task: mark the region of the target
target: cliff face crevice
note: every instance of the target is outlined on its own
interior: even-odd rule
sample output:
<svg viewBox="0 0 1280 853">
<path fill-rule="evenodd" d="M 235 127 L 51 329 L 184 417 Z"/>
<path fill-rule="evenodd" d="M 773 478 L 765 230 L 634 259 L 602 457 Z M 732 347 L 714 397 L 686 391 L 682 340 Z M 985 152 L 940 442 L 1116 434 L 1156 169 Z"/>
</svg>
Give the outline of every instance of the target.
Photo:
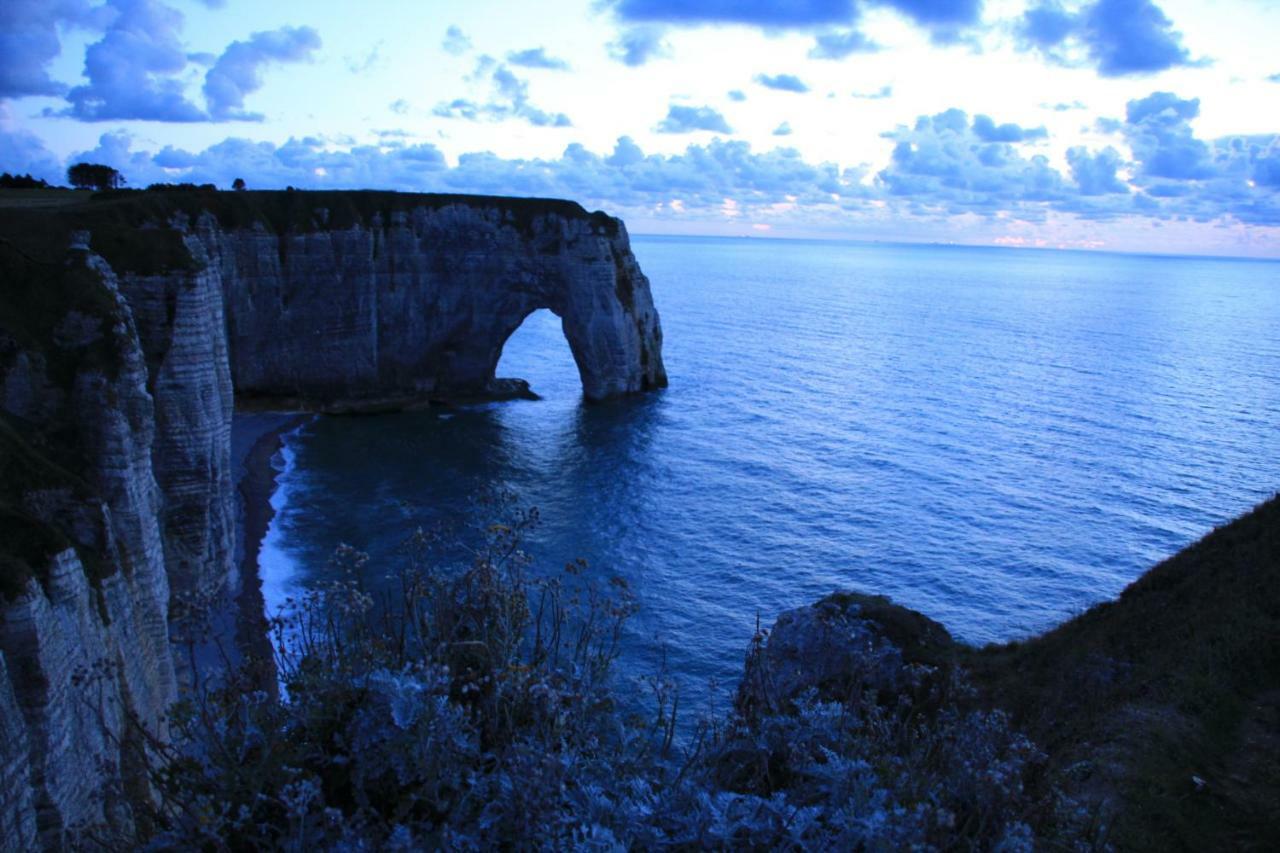
<svg viewBox="0 0 1280 853">
<path fill-rule="evenodd" d="M 492 395 L 502 346 L 529 313 L 544 307 L 559 315 L 589 401 L 666 386 L 659 318 L 621 222 L 567 202 L 364 193 L 124 193 L 61 209 L 0 212 L 0 561 L 0 829 L 22 846 L 62 847 L 80 825 L 128 826 L 132 803 L 149 793 L 138 767 L 143 731 L 163 737 L 165 712 L 181 690 L 170 620 L 233 592 L 238 582 L 230 432 L 235 399 L 271 407 L 326 411 L 370 410 Z"/>
</svg>

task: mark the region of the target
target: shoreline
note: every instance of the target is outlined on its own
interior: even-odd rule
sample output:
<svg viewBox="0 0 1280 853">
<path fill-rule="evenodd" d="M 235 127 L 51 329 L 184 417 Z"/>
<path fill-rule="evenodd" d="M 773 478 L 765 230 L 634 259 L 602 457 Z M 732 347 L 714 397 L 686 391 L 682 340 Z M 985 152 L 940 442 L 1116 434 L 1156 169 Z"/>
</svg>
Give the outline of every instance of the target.
<svg viewBox="0 0 1280 853">
<path fill-rule="evenodd" d="M 270 418 L 270 423 L 259 426 L 260 433 L 241 419 L 241 411 L 235 414 L 240 429 L 257 433 L 237 460 L 238 473 L 236 489 L 240 504 L 238 543 L 241 582 L 235 605 L 237 613 L 237 644 L 247 660 L 258 662 L 254 669 L 254 678 L 260 688 L 274 694 L 277 689 L 273 648 L 270 633 L 270 615 L 266 613 L 260 562 L 262 546 L 276 511 L 270 502 L 276 490 L 279 473 L 272 465 L 272 460 L 283 445 L 285 435 L 311 420 L 314 414 L 289 414 L 253 415 Z"/>
</svg>

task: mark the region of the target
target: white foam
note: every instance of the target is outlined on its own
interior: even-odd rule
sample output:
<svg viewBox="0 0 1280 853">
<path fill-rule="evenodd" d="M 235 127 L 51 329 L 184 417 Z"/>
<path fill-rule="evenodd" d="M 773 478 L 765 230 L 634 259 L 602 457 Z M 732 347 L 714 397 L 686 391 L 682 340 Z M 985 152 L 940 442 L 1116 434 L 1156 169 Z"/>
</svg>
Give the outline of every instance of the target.
<svg viewBox="0 0 1280 853">
<path fill-rule="evenodd" d="M 288 506 L 291 488 L 295 487 L 298 474 L 296 463 L 297 451 L 289 443 L 303 432 L 304 424 L 281 435 L 281 447 L 269 462 L 277 473 L 276 486 L 270 500 L 274 513 L 261 544 L 258 557 L 258 569 L 266 613 L 270 618 L 280 615 L 287 610 L 287 601 L 292 596 L 296 598 L 301 589 L 301 572 L 297 561 L 284 547 L 283 517 Z"/>
</svg>

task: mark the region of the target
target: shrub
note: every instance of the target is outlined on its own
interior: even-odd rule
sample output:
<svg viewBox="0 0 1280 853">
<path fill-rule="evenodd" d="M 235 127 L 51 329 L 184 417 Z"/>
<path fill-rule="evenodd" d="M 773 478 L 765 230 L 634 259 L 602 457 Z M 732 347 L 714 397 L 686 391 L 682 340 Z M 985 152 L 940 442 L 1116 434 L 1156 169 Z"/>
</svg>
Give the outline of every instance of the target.
<svg viewBox="0 0 1280 853">
<path fill-rule="evenodd" d="M 649 680 L 655 706 L 650 716 L 624 719 L 609 679 L 624 624 L 637 607 L 624 581 L 599 578 L 580 560 L 555 573 L 537 572 L 521 544 L 538 515 L 507 504 L 499 521 L 484 529 L 463 566 L 443 558 L 445 538 L 418 529 L 404 545 L 395 592 L 375 596 L 365 585 L 368 556 L 344 545 L 334 556 L 334 581 L 303 596 L 273 624 L 281 695 L 276 698 L 245 670 L 179 704 L 172 715 L 173 743 L 153 745 L 154 810 L 138 818 L 139 838 L 96 838 L 109 846 L 145 843 L 167 848 L 410 849 L 437 847 L 649 848 L 662 846 L 841 847 L 973 846 L 1030 849 L 1035 824 L 1068 839 L 1035 779 L 1040 753 L 999 714 L 963 709 L 964 686 L 954 673 L 938 678 L 919 668 L 914 702 L 906 694 L 887 706 L 880 696 L 834 701 L 810 693 L 789 707 L 706 717 L 683 745 L 674 738 L 678 698 L 661 672 Z"/>
</svg>

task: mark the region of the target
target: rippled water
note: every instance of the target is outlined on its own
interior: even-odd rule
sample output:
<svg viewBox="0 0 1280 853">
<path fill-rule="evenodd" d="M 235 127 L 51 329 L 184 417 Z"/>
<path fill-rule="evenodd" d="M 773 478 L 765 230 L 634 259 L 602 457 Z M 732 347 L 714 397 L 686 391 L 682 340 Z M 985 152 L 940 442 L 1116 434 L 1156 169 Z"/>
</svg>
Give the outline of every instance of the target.
<svg viewBox="0 0 1280 853">
<path fill-rule="evenodd" d="M 670 667 L 687 682 L 736 679 L 754 623 L 841 587 L 886 594 L 941 621 L 959 638 L 978 643 L 1036 633 L 1119 591 L 1149 566 L 1280 489 L 1280 263 L 961 248 L 682 238 L 636 238 L 634 247 L 661 310 L 671 387 L 662 393 L 596 406 L 583 406 L 575 367 L 555 316 L 532 315 L 507 345 L 498 375 L 526 377 L 546 399 L 459 411 L 318 420 L 289 441 L 277 515 L 263 555 L 269 601 L 317 577 L 341 540 L 370 551 L 379 567 L 414 523 L 467 514 L 467 498 L 491 486 L 510 488 L 541 509 L 544 523 L 531 548 L 551 568 L 578 555 L 629 578 L 643 606 L 626 649 L 626 671 L 645 672 L 665 643 Z"/>
</svg>

